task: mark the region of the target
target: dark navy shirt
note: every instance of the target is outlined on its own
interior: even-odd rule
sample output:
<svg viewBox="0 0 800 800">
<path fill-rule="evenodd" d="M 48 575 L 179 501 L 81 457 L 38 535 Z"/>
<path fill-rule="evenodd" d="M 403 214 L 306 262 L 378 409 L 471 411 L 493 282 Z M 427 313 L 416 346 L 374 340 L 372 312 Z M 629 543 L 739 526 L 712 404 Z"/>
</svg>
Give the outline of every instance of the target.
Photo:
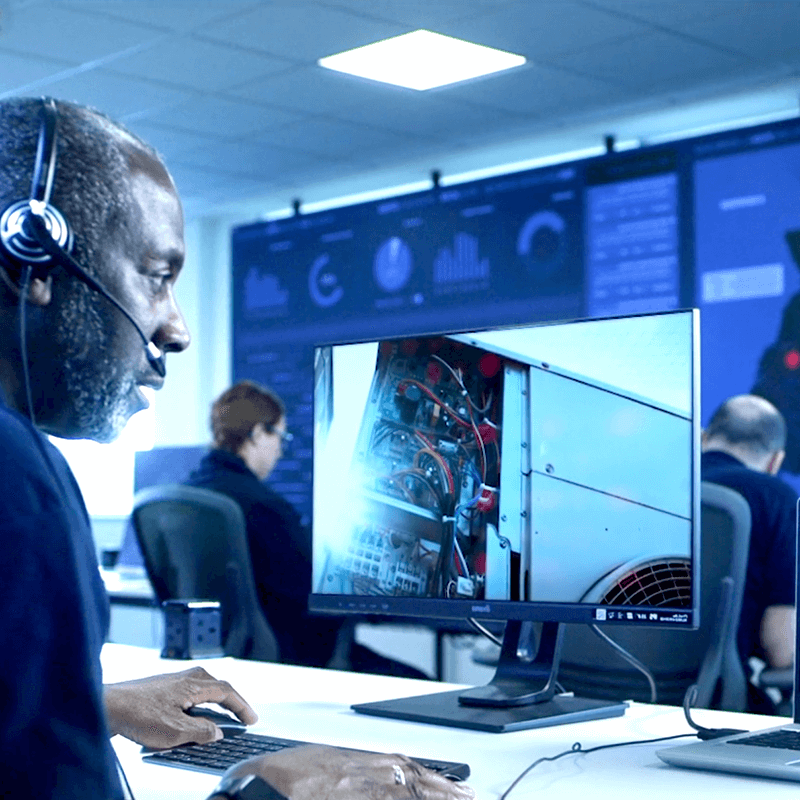
<svg viewBox="0 0 800 800">
<path fill-rule="evenodd" d="M 2 604 L 0 619 L 0 763 L 2 767 L 2 793 L 6 796 L 53 798 L 116 798 L 122 796 L 104 714 L 100 654 L 108 626 L 108 601 L 98 570 L 89 518 L 76 482 L 62 454 L 24 418 L 0 403 L 0 580 Z"/>
<path fill-rule="evenodd" d="M 760 644 L 759 628 L 765 609 L 774 605 L 795 605 L 796 513 L 797 494 L 791 487 L 778 477 L 752 470 L 731 455 L 718 451 L 709 451 L 702 454 L 701 467 L 702 480 L 724 485 L 740 493 L 747 501 L 751 511 L 752 520 L 749 555 L 738 637 L 738 648 L 744 662 L 752 655 L 766 660 Z"/>
<path fill-rule="evenodd" d="M 332 657 L 343 621 L 339 618 L 310 615 L 307 609 L 312 570 L 310 532 L 301 522 L 299 515 L 292 505 L 259 479 L 236 454 L 212 448 L 186 483 L 226 494 L 238 502 L 245 516 L 253 572 L 260 603 L 278 642 L 281 662 L 307 666 L 324 667 Z"/>
</svg>

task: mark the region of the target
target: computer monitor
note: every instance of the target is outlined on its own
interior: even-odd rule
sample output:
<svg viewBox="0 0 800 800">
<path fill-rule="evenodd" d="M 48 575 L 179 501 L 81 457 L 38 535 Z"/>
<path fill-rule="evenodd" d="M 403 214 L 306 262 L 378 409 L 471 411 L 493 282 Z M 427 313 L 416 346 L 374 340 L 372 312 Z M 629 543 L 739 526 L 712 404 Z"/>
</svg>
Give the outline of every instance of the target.
<svg viewBox="0 0 800 800">
<path fill-rule="evenodd" d="M 555 694 L 562 623 L 696 627 L 698 623 L 699 483 L 699 311 L 686 311 L 358 342 L 326 343 L 315 347 L 313 569 L 311 608 L 320 611 L 508 621 L 497 674 L 486 687 L 358 707 L 365 712 L 467 727 L 506 730 L 624 713 L 625 706 Z M 528 620 L 542 623 L 536 655 L 531 660 L 520 653 Z"/>
</svg>

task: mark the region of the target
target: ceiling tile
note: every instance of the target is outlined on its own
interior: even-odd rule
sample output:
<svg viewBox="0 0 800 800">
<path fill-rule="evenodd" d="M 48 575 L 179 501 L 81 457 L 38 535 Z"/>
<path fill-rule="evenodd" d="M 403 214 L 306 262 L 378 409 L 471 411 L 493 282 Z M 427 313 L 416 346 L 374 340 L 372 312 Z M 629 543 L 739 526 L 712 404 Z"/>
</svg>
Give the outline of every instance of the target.
<svg viewBox="0 0 800 800">
<path fill-rule="evenodd" d="M 129 115 L 176 104 L 186 99 L 187 94 L 177 90 L 96 70 L 89 72 L 83 72 L 68 78 L 48 82 L 43 88 L 49 94 L 57 98 L 97 108 L 113 118 L 121 118 Z"/>
<path fill-rule="evenodd" d="M 266 132 L 261 138 L 265 144 L 274 144 L 280 147 L 292 148 L 333 158 L 352 158 L 376 150 L 385 151 L 395 146 L 400 151 L 410 143 L 409 137 L 389 132 L 322 118 L 309 118 L 301 122 L 285 126 Z"/>
<path fill-rule="evenodd" d="M 327 6 L 300 2 L 275 2 L 222 23 L 206 26 L 202 34 L 210 39 L 276 55 L 299 62 L 315 62 L 318 58 L 407 32 L 407 26 L 384 22 Z M 367 10 L 373 6 L 365 4 Z"/>
<path fill-rule="evenodd" d="M 0 93 L 14 93 L 19 88 L 46 78 L 51 75 L 64 69 L 67 65 L 63 62 L 12 53 L 0 49 Z"/>
<path fill-rule="evenodd" d="M 236 100 L 210 97 L 196 97 L 168 109 L 161 109 L 142 117 L 141 122 L 169 127 L 185 131 L 212 135 L 234 139 L 277 126 L 291 123 L 300 118 L 290 111 L 267 108 Z"/>
<path fill-rule="evenodd" d="M 439 90 L 453 98 L 519 114 L 540 116 L 545 112 L 570 110 L 575 107 L 620 101 L 625 95 L 620 88 L 585 75 L 580 75 L 544 65 L 528 64 L 520 68 L 495 75 L 487 76 L 483 79 L 456 85 Z"/>
<path fill-rule="evenodd" d="M 648 23 L 685 32 L 691 29 L 691 24 L 696 21 L 729 12 L 732 5 L 748 0 L 591 0 L 591 5 L 602 7 L 611 12 L 639 19 Z"/>
<path fill-rule="evenodd" d="M 228 143 L 223 147 L 216 145 L 200 147 L 182 154 L 175 162 L 177 165 L 202 168 L 206 165 L 211 165 L 214 171 L 222 172 L 232 175 L 240 175 L 254 179 L 271 179 L 287 171 L 311 164 L 316 160 L 313 156 L 295 151 L 245 141 L 245 142 Z"/>
<path fill-rule="evenodd" d="M 72 64 L 79 64 L 95 60 L 116 52 L 139 45 L 160 35 L 156 29 L 127 21 L 107 19 L 75 11 L 66 2 L 52 2 L 38 4 L 15 12 L 8 27 L 0 28 L 0 46 L 46 58 L 60 59 Z"/>
<path fill-rule="evenodd" d="M 185 202 L 196 197 L 205 197 L 216 200 L 219 195 L 224 195 L 226 200 L 232 187 L 238 187 L 238 191 L 241 197 L 253 196 L 264 189 L 264 184 L 263 180 L 212 172 L 207 169 L 201 169 L 179 165 L 174 165 L 170 170 L 180 196 Z"/>
<path fill-rule="evenodd" d="M 645 32 L 650 29 L 642 23 L 588 6 L 583 6 L 569 0 L 540 0 L 536 3 L 523 0 L 449 24 L 444 33 L 485 45 L 512 51 L 533 61 L 544 60 L 555 54 L 575 52 L 592 45 Z"/>
<path fill-rule="evenodd" d="M 213 210 L 215 203 L 261 194 L 278 186 L 288 199 L 303 195 L 303 187 L 362 175 L 367 184 L 390 172 L 415 174 L 428 166 L 475 168 L 482 157 L 508 160 L 506 154 L 524 152 L 530 141 L 550 150 L 566 144 L 571 130 L 603 120 L 627 120 L 638 138 L 664 131 L 666 106 L 729 99 L 720 119 L 749 113 L 750 105 L 729 100 L 734 92 L 761 98 L 772 85 L 787 109 L 800 91 L 800 3 L 771 0 L 274 0 L 0 0 L 5 13 L 0 22 L 0 95 L 51 93 L 94 105 L 124 122 L 162 152 L 179 179 L 188 209 Z M 426 27 L 525 54 L 532 61 L 523 68 L 422 94 L 319 69 L 316 58 L 418 27 Z M 641 121 L 656 111 L 652 128 Z"/>
<path fill-rule="evenodd" d="M 231 0 L 161 0 L 156 1 L 152 0 L 69 0 L 71 8 L 78 10 L 144 24 L 159 29 L 184 32 L 206 24 L 226 18 L 253 7 L 254 0 L 238 2 Z"/>
<path fill-rule="evenodd" d="M 151 146 L 156 149 L 169 165 L 172 160 L 189 151 L 212 144 L 220 147 L 226 140 L 209 135 L 194 133 L 143 123 L 138 119 L 127 119 L 122 117 L 122 122 Z"/>
<path fill-rule="evenodd" d="M 403 134 L 454 141 L 459 141 L 477 129 L 486 129 L 496 133 L 511 121 L 510 115 L 476 105 L 458 101 L 443 91 L 437 93 L 400 90 L 395 87 L 386 87 L 389 91 L 385 91 L 382 97 L 369 102 L 359 102 L 338 109 L 334 114 L 337 119 L 372 127 L 386 129 Z"/>
<path fill-rule="evenodd" d="M 235 85 L 284 70 L 289 66 L 283 60 L 225 45 L 185 37 L 158 43 L 149 48 L 115 60 L 109 67 L 117 72 L 202 91 L 219 91 Z"/>
<path fill-rule="evenodd" d="M 509 0 L 489 0 L 485 2 L 460 2 L 456 0 L 395 0 L 382 0 L 378 3 L 371 3 L 367 11 L 364 0 L 335 0 L 335 6 L 359 13 L 367 13 L 371 16 L 388 22 L 405 24 L 411 28 L 437 29 L 453 20 L 473 15 L 481 10 L 502 4 Z M 445 29 L 436 32 L 446 33 Z"/>
<path fill-rule="evenodd" d="M 647 88 L 651 90 L 664 87 L 678 89 L 688 84 L 701 84 L 737 75 L 747 65 L 742 58 L 689 40 L 685 37 L 664 33 L 656 32 L 650 34 L 591 48 L 579 53 L 553 58 L 552 63 L 575 72 L 632 88 Z"/>
<path fill-rule="evenodd" d="M 757 61 L 784 59 L 800 66 L 800 5 L 795 2 L 759 2 L 746 4 L 730 10 L 727 14 L 699 22 L 692 27 L 692 34 L 699 39 L 713 43 L 728 50 L 741 53 Z"/>
<path fill-rule="evenodd" d="M 227 91 L 226 94 L 251 101 L 284 107 L 313 114 L 324 114 L 335 111 L 343 106 L 366 102 L 378 101 L 396 87 L 332 71 L 314 65 L 295 68 L 277 75 L 269 76 L 242 84 Z M 414 90 L 401 90 L 409 93 Z"/>
</svg>

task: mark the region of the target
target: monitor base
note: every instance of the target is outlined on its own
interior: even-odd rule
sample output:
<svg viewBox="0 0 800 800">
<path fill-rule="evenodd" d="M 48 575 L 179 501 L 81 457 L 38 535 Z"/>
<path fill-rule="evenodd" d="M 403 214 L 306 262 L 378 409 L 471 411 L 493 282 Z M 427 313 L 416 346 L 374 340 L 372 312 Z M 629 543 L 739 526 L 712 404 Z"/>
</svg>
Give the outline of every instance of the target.
<svg viewBox="0 0 800 800">
<path fill-rule="evenodd" d="M 388 718 L 497 733 L 509 732 L 618 716 L 622 716 L 627 708 L 628 703 L 575 697 L 570 695 L 556 695 L 550 700 L 529 705 L 505 707 L 485 707 L 464 705 L 458 701 L 463 689 L 446 692 L 352 705 L 352 709 L 360 713 Z"/>
<path fill-rule="evenodd" d="M 527 657 L 532 645 L 531 626 L 515 619 L 506 623 L 501 652 L 494 677 L 487 685 L 441 693 L 352 705 L 356 712 L 398 719 L 499 733 L 532 728 L 544 727 L 623 715 L 628 705 L 625 701 L 583 698 L 567 694 L 556 694 L 557 676 L 564 626 L 555 622 L 543 622 L 533 658 Z"/>
</svg>

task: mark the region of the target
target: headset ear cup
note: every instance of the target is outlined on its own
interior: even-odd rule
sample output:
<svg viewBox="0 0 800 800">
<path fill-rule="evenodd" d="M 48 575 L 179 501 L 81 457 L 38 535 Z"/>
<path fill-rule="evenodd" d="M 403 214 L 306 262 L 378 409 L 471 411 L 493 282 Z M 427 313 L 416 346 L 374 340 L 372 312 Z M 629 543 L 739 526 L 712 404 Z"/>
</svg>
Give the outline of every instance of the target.
<svg viewBox="0 0 800 800">
<path fill-rule="evenodd" d="M 16 262 L 44 266 L 52 264 L 53 258 L 41 245 L 29 229 L 28 218 L 34 213 L 30 204 L 37 201 L 23 200 L 15 203 L 6 209 L 0 218 L 0 245 L 4 253 Z M 43 204 L 41 216 L 50 235 L 59 247 L 70 253 L 72 246 L 73 238 L 71 229 L 62 213 L 51 204 Z"/>
</svg>

